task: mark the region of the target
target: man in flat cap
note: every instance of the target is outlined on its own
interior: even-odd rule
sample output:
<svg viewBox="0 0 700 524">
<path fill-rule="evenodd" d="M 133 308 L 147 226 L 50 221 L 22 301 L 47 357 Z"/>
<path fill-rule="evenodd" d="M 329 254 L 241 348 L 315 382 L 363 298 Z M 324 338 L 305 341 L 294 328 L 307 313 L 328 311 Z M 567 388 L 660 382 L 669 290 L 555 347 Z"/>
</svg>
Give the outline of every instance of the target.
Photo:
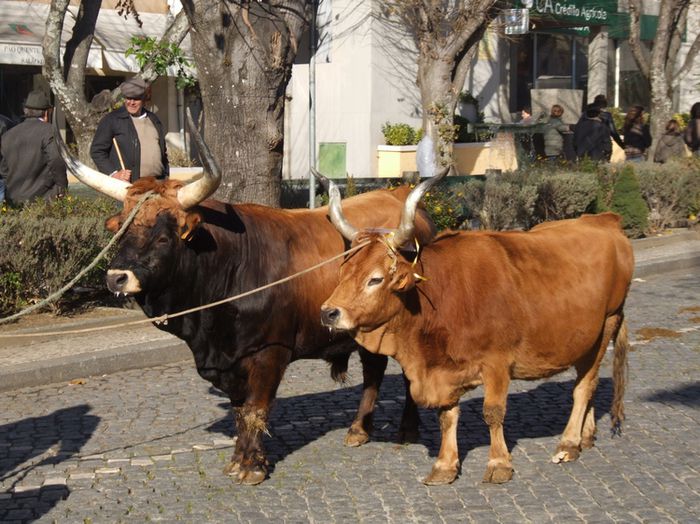
<svg viewBox="0 0 700 524">
<path fill-rule="evenodd" d="M 124 97 L 124 105 L 103 117 L 98 126 L 90 151 L 93 160 L 100 171 L 121 180 L 132 182 L 141 177 L 151 176 L 161 179 L 168 177 L 169 169 L 163 126 L 156 115 L 144 107 L 148 86 L 142 79 L 134 77 L 122 83 L 120 89 Z"/>
<path fill-rule="evenodd" d="M 10 129 L 2 136 L 0 168 L 0 177 L 5 185 L 5 197 L 8 202 L 15 205 L 42 198 L 50 200 L 65 194 L 67 184 L 66 167 L 59 153 L 49 121 L 52 108 L 48 95 L 43 90 L 36 90 L 29 93 L 24 105 L 24 121 Z"/>
</svg>

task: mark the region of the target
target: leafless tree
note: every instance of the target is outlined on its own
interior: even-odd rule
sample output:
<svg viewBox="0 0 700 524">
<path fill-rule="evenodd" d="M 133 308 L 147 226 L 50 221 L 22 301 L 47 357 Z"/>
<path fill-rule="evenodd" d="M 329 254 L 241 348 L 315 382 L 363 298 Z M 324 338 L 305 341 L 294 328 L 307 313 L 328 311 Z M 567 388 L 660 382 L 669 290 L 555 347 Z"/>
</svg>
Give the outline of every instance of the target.
<svg viewBox="0 0 700 524">
<path fill-rule="evenodd" d="M 640 71 L 649 83 L 651 94 L 650 112 L 651 118 L 651 133 L 655 140 L 663 134 L 665 124 L 673 115 L 672 101 L 674 89 L 691 68 L 700 50 L 700 34 L 695 38 L 682 64 L 679 64 L 679 54 L 692 0 L 664 0 L 659 3 L 658 28 L 649 53 L 645 53 L 641 41 L 641 31 L 642 0 L 627 0 L 630 14 L 630 35 L 629 40 L 630 48 Z M 651 154 L 652 156 L 656 144 L 653 145 Z"/>
<path fill-rule="evenodd" d="M 433 138 L 443 163 L 449 162 L 455 135 L 453 115 L 468 72 L 471 66 L 480 41 L 488 25 L 499 12 L 497 0 L 389 0 L 382 3 L 382 14 L 386 21 L 398 23 L 413 39 L 418 52 L 418 71 L 416 81 L 420 91 L 423 114 L 423 127 Z"/>
<path fill-rule="evenodd" d="M 71 39 L 67 42 L 62 69 L 60 59 L 61 37 L 64 21 L 70 0 L 52 0 L 46 26 L 46 30 L 43 42 L 43 52 L 44 60 L 43 73 L 65 114 L 67 121 L 74 133 L 78 146 L 79 157 L 84 162 L 91 163 L 89 156 L 89 148 L 100 118 L 116 101 L 119 94 L 118 90 L 101 94 L 91 101 L 86 100 L 85 89 L 85 73 L 89 51 L 94 36 L 95 26 L 101 6 L 101 0 L 81 1 Z M 166 31 L 161 41 L 180 43 L 188 32 L 188 23 L 184 13 L 180 13 Z M 146 67 L 140 76 L 151 83 L 157 76 L 153 67 Z M 120 6 L 124 13 L 137 16 L 129 2 L 123 2 L 125 6 Z"/>
<path fill-rule="evenodd" d="M 216 196 L 227 201 L 246 201 L 278 206 L 280 201 L 283 148 L 285 93 L 303 30 L 307 27 L 313 11 L 313 0 L 273 0 L 262 2 L 251 0 L 182 0 L 190 24 L 194 59 L 197 69 L 205 116 L 204 137 L 221 165 L 224 178 Z"/>
</svg>

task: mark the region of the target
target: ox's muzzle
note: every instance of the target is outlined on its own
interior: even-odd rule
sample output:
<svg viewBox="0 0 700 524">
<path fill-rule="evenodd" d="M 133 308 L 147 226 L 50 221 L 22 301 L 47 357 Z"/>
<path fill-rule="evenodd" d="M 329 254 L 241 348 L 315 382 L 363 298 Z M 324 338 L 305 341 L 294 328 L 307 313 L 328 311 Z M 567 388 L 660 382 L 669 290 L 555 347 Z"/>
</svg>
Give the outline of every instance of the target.
<svg viewBox="0 0 700 524">
<path fill-rule="evenodd" d="M 321 322 L 323 326 L 330 328 L 336 328 L 339 321 L 341 317 L 341 311 L 337 308 L 330 306 L 323 305 L 321 309 Z"/>
<path fill-rule="evenodd" d="M 137 293 L 141 291 L 141 286 L 139 281 L 132 271 L 128 270 L 117 270 L 111 269 L 107 271 L 106 281 L 108 289 L 119 297 L 120 294 L 127 295 Z"/>
</svg>

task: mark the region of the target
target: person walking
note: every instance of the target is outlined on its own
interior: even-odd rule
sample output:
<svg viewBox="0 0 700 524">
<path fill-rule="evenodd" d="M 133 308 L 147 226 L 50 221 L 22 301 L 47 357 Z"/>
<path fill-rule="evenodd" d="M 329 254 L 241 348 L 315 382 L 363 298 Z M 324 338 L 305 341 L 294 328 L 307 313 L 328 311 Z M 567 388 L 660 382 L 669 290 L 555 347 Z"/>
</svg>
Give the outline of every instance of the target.
<svg viewBox="0 0 700 524">
<path fill-rule="evenodd" d="M 594 98 L 594 102 L 600 109 L 600 118 L 603 123 L 607 125 L 610 131 L 610 135 L 612 139 L 620 148 L 624 150 L 624 143 L 618 131 L 617 130 L 611 113 L 607 111 L 608 104 L 606 96 L 603 94 L 599 94 Z"/>
<path fill-rule="evenodd" d="M 543 137 L 544 143 L 544 149 L 545 155 L 548 161 L 555 161 L 561 157 L 563 151 L 564 141 L 564 134 L 570 133 L 569 126 L 563 123 L 561 118 L 564 112 L 563 106 L 554 103 L 550 111 L 550 117 L 544 127 Z"/>
<path fill-rule="evenodd" d="M 5 198 L 10 204 L 17 205 L 39 199 L 51 200 L 64 195 L 67 188 L 66 168 L 56 145 L 52 128 L 49 123 L 52 107 L 47 94 L 41 90 L 36 90 L 29 93 L 24 105 L 24 121 L 8 130 L 2 137 L 1 145 L 0 178 L 5 185 Z"/>
<path fill-rule="evenodd" d="M 627 113 L 623 127 L 626 160 L 632 162 L 640 162 L 645 160 L 646 150 L 650 147 L 652 140 L 648 124 L 644 123 L 644 107 L 636 105 L 630 108 Z"/>
<path fill-rule="evenodd" d="M 695 102 L 691 108 L 690 113 L 690 119 L 684 134 L 684 139 L 686 144 L 695 156 L 700 156 L 700 102 Z"/>
<path fill-rule="evenodd" d="M 589 103 L 583 116 L 576 125 L 574 129 L 574 146 L 577 157 L 579 161 L 586 158 L 596 161 L 606 160 L 610 158 L 612 146 L 609 126 L 603 123 L 600 117 L 600 109 L 598 105 Z"/>
<path fill-rule="evenodd" d="M 680 132 L 680 127 L 678 123 L 675 119 L 671 119 L 667 123 L 664 134 L 659 139 L 654 156 L 654 162 L 660 163 L 664 163 L 673 158 L 682 158 L 686 156 L 686 146 Z"/>
<path fill-rule="evenodd" d="M 162 124 L 156 115 L 144 107 L 148 84 L 139 78 L 132 78 L 119 85 L 125 100 L 123 106 L 106 115 L 99 123 L 90 150 L 91 157 L 100 171 L 121 180 L 132 182 L 142 177 L 152 176 L 161 179 L 167 178 L 169 174 L 169 165 L 164 132 Z"/>
</svg>

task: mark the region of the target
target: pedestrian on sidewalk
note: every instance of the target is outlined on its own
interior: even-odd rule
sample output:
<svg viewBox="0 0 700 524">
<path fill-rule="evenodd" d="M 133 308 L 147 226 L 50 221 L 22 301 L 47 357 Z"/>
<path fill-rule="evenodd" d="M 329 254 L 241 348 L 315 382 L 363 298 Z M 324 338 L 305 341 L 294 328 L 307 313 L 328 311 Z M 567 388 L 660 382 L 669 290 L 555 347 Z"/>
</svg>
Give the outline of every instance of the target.
<svg viewBox="0 0 700 524">
<path fill-rule="evenodd" d="M 666 125 L 665 132 L 660 138 L 654 156 L 654 162 L 660 163 L 664 163 L 673 158 L 682 158 L 686 156 L 686 146 L 680 132 L 680 127 L 678 123 L 675 119 L 670 119 Z"/>
<path fill-rule="evenodd" d="M 609 159 L 611 154 L 612 145 L 610 137 L 610 128 L 600 119 L 600 109 L 598 105 L 594 104 L 589 104 L 586 109 L 584 117 L 576 124 L 574 131 L 574 147 L 579 161 L 585 158 L 595 161 L 600 161 Z"/>
<path fill-rule="evenodd" d="M 38 199 L 51 200 L 65 195 L 67 184 L 66 168 L 56 145 L 52 128 L 49 123 L 53 107 L 46 92 L 42 90 L 36 90 L 29 93 L 24 105 L 24 121 L 3 134 L 0 146 L 0 179 L 5 185 L 5 199 L 11 204 L 18 205 Z"/>
<path fill-rule="evenodd" d="M 544 150 L 546 158 L 549 162 L 554 162 L 561 158 L 564 144 L 564 134 L 570 133 L 569 126 L 563 123 L 562 118 L 564 111 L 563 107 L 558 104 L 554 104 L 550 111 L 550 117 L 544 127 L 543 137 L 544 143 Z"/>
<path fill-rule="evenodd" d="M 641 162 L 645 160 L 647 149 L 651 146 L 652 140 L 648 124 L 644 122 L 644 107 L 637 105 L 632 107 L 628 110 L 623 128 L 626 160 L 632 162 Z"/>
<path fill-rule="evenodd" d="M 145 108 L 149 85 L 140 78 L 132 78 L 119 85 L 124 98 L 123 106 L 106 115 L 99 123 L 90 151 L 91 157 L 100 171 L 123 181 L 132 182 L 142 177 L 152 176 L 161 179 L 167 178 L 169 174 L 169 166 L 163 125 L 155 114 Z"/>
<path fill-rule="evenodd" d="M 686 144 L 695 156 L 700 156 L 700 102 L 695 102 L 691 108 L 690 113 L 690 119 L 685 131 L 684 138 Z"/>
</svg>

